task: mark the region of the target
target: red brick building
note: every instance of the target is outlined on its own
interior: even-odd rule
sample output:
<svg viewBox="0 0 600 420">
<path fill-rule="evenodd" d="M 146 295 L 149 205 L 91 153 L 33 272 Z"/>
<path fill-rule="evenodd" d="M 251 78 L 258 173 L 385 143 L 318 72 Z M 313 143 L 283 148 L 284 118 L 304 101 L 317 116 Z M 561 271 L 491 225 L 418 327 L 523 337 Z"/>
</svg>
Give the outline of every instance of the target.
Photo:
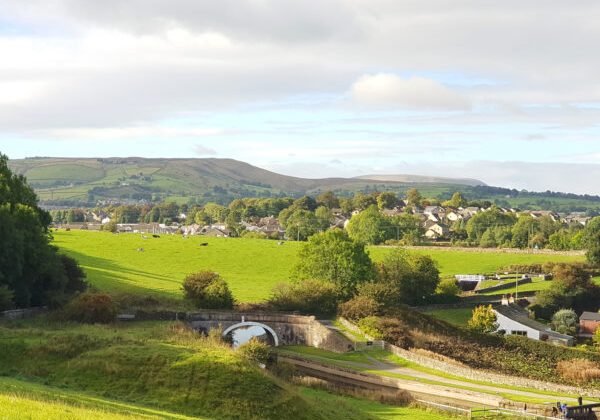
<svg viewBox="0 0 600 420">
<path fill-rule="evenodd" d="M 579 318 L 579 335 L 583 337 L 590 337 L 594 335 L 597 329 L 600 325 L 600 313 L 592 312 L 583 312 Z"/>
</svg>

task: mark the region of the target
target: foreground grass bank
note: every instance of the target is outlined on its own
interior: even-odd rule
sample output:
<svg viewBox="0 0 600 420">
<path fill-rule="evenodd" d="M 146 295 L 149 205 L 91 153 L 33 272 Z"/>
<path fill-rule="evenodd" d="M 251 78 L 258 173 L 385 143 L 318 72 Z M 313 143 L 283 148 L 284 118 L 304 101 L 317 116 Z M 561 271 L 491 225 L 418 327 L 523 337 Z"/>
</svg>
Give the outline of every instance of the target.
<svg viewBox="0 0 600 420">
<path fill-rule="evenodd" d="M 86 271 L 90 283 L 99 289 L 110 292 L 128 292 L 181 298 L 181 283 L 185 275 L 203 269 L 211 269 L 218 272 L 229 284 L 237 300 L 243 302 L 261 301 L 269 297 L 272 289 L 279 282 L 288 281 L 297 260 L 297 252 L 301 244 L 296 242 L 286 242 L 281 246 L 275 241 L 255 239 L 194 237 L 185 239 L 178 235 L 168 235 L 157 238 L 144 239 L 139 234 L 123 234 L 117 235 L 103 232 L 65 231 L 54 231 L 54 243 L 65 253 L 77 259 Z M 548 261 L 577 261 L 583 257 L 554 255 L 494 253 L 477 253 L 460 251 L 428 250 L 413 251 L 432 256 L 437 262 L 443 277 L 464 273 L 479 273 L 492 272 L 510 264 L 538 263 Z M 380 260 L 392 250 L 388 248 L 370 247 L 369 251 L 375 262 Z M 199 246 L 204 241 L 209 246 Z"/>
<path fill-rule="evenodd" d="M 400 418 L 445 420 L 450 418 L 413 407 L 397 407 L 359 399 L 332 395 L 320 390 L 298 388 L 277 378 L 245 359 L 236 351 L 214 339 L 204 339 L 186 329 L 182 324 L 166 322 L 148 322 L 109 326 L 66 324 L 40 319 L 0 324 L 0 419 L 96 419 L 101 420 L 160 419 L 394 419 Z"/>
</svg>

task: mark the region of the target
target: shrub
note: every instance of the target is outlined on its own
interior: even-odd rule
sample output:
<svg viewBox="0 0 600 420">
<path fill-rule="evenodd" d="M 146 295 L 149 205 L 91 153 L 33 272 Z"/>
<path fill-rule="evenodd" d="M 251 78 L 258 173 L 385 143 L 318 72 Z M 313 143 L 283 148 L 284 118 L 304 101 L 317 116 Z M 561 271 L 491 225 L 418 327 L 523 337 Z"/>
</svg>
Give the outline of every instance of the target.
<svg viewBox="0 0 600 420">
<path fill-rule="evenodd" d="M 381 309 L 385 309 L 397 307 L 400 305 L 400 295 L 397 287 L 389 282 L 375 281 L 377 282 L 369 282 L 361 284 L 358 288 L 358 296 L 364 297 L 372 299 Z"/>
<path fill-rule="evenodd" d="M 196 306 L 200 308 L 215 309 L 232 309 L 234 304 L 234 299 L 232 294 L 228 287 L 227 283 L 216 273 L 208 270 L 204 270 L 197 273 L 188 275 L 184 280 L 183 287 L 185 298 L 193 301 Z"/>
<path fill-rule="evenodd" d="M 117 311 L 116 307 L 109 295 L 101 293 L 84 293 L 79 295 L 69 302 L 64 309 L 65 318 L 69 320 L 85 323 L 108 323 L 112 322 L 116 319 Z"/>
<path fill-rule="evenodd" d="M 378 324 L 379 320 L 376 316 L 370 316 L 361 319 L 358 321 L 358 325 L 362 332 L 376 339 L 384 339 L 383 335 L 378 328 Z"/>
<path fill-rule="evenodd" d="M 493 310 L 491 305 L 486 306 L 480 305 L 473 310 L 472 317 L 468 322 L 468 327 L 473 330 L 482 333 L 491 333 L 495 332 L 498 328 L 497 318 L 495 313 Z"/>
<path fill-rule="evenodd" d="M 252 337 L 249 341 L 239 346 L 237 350 L 242 356 L 248 360 L 266 365 L 270 358 L 272 353 L 271 347 L 267 344 L 261 341 L 255 337 Z"/>
<path fill-rule="evenodd" d="M 565 360 L 557 362 L 557 370 L 562 377 L 567 380 L 579 383 L 584 383 L 600 379 L 600 368 L 598 364 L 586 359 L 573 359 L 569 360 Z"/>
<path fill-rule="evenodd" d="M 367 296 L 357 296 L 352 299 L 341 304 L 339 308 L 340 315 L 351 320 L 359 320 L 366 317 L 377 315 L 379 314 L 381 308 L 380 304 L 372 298 Z"/>
<path fill-rule="evenodd" d="M 333 283 L 316 280 L 304 280 L 294 283 L 282 283 L 275 286 L 272 297 L 270 298 L 269 303 L 275 310 L 290 311 L 295 311 L 322 316 L 329 316 L 336 313 L 338 300 L 338 292 L 336 287 Z"/>
<path fill-rule="evenodd" d="M 560 333 L 569 335 L 574 336 L 577 334 L 578 324 L 578 318 L 576 313 L 571 309 L 561 309 L 554 314 L 552 318 L 552 326 L 554 330 Z"/>
<path fill-rule="evenodd" d="M 539 274 L 548 273 L 552 271 L 551 269 L 554 265 L 554 263 L 546 264 L 547 263 L 541 264 L 534 263 L 532 264 L 515 264 L 509 265 L 500 269 L 499 272 L 504 272 L 522 274 Z"/>
<path fill-rule="evenodd" d="M 245 238 L 258 239 L 267 239 L 267 235 L 264 232 L 248 231 L 247 230 L 242 232 L 241 237 Z"/>
<path fill-rule="evenodd" d="M 447 296 L 457 296 L 461 290 L 458 285 L 456 280 L 451 278 L 440 281 L 436 290 L 436 294 Z"/>
<path fill-rule="evenodd" d="M 105 224 L 104 223 L 101 227 L 101 230 L 110 232 L 115 233 L 117 232 L 117 225 L 116 221 L 112 220 Z"/>
<path fill-rule="evenodd" d="M 411 331 L 403 321 L 399 319 L 389 318 L 382 318 L 378 319 L 375 327 L 379 333 L 379 334 L 384 340 L 402 348 L 408 349 L 414 345 L 411 335 Z"/>
</svg>

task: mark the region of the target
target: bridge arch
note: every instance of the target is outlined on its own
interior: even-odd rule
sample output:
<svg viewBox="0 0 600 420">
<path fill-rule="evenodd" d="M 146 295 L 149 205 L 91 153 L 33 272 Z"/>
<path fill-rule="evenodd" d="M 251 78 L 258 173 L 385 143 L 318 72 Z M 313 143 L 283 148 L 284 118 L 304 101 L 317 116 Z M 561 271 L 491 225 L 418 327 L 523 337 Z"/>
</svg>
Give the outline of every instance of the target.
<svg viewBox="0 0 600 420">
<path fill-rule="evenodd" d="M 276 333 L 272 328 L 265 324 L 257 322 L 249 321 L 244 321 L 239 323 L 232 325 L 223 331 L 222 336 L 225 337 L 232 332 L 237 329 L 243 327 L 250 327 L 255 326 L 263 328 L 266 331 L 271 334 L 274 341 L 274 346 L 279 346 L 279 339 Z"/>
</svg>

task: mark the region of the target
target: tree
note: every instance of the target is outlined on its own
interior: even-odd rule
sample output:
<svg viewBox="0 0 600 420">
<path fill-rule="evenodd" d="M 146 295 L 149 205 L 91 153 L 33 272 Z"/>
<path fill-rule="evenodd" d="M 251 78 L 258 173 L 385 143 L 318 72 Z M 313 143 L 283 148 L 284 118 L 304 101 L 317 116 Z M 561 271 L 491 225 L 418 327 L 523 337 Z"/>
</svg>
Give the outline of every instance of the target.
<svg viewBox="0 0 600 420">
<path fill-rule="evenodd" d="M 408 206 L 413 207 L 417 207 L 421 206 L 422 202 L 422 197 L 418 190 L 414 188 L 410 189 L 406 192 L 406 198 Z"/>
<path fill-rule="evenodd" d="M 342 297 L 350 297 L 355 294 L 358 284 L 373 278 L 373 266 L 363 244 L 349 238 L 345 232 L 339 229 L 333 229 L 325 232 L 316 234 L 310 237 L 307 242 L 300 250 L 298 254 L 298 262 L 295 268 L 295 275 L 301 279 L 314 279 L 330 281 L 335 284 Z"/>
<path fill-rule="evenodd" d="M 561 309 L 554 314 L 552 318 L 552 328 L 559 333 L 574 336 L 577 334 L 578 324 L 578 317 L 576 313 L 571 309 Z"/>
<path fill-rule="evenodd" d="M 315 210 L 315 216 L 317 220 L 319 230 L 323 231 L 329 228 L 331 224 L 332 220 L 332 213 L 329 207 L 321 206 Z"/>
<path fill-rule="evenodd" d="M 215 309 L 231 309 L 234 304 L 234 298 L 225 280 L 221 278 L 219 274 L 209 270 L 205 270 L 197 273 L 188 275 L 184 280 L 182 287 L 185 298 L 191 300 L 198 308 Z"/>
<path fill-rule="evenodd" d="M 483 306 L 485 305 L 480 305 L 475 308 L 472 313 L 472 318 L 468 322 L 468 327 L 473 330 L 478 332 L 487 334 L 496 332 L 499 326 L 496 315 L 491 305 Z"/>
<path fill-rule="evenodd" d="M 329 209 L 331 209 L 339 207 L 340 203 L 339 199 L 338 199 L 332 191 L 327 191 L 317 196 L 316 201 L 318 204 L 326 207 Z"/>
<path fill-rule="evenodd" d="M 600 265 L 600 217 L 595 217 L 586 224 L 583 235 L 582 240 L 583 245 L 587 248 L 586 256 L 588 261 L 592 264 L 596 265 Z"/>
<path fill-rule="evenodd" d="M 27 184 L 24 177 L 12 173 L 8 166 L 8 158 L 0 153 L 0 287 L 3 291 L 3 306 L 13 306 L 20 307 L 48 305 L 53 306 L 64 304 L 76 290 L 72 290 L 62 261 L 55 248 L 50 245 L 49 226 L 51 219 L 50 214 L 38 207 L 36 194 Z"/>
<path fill-rule="evenodd" d="M 515 217 L 511 214 L 504 213 L 496 208 L 492 208 L 492 209 L 478 213 L 471 217 L 467 223 L 466 229 L 468 234 L 469 240 L 479 243 L 479 242 L 486 230 L 500 226 L 505 227 L 514 225 L 516 221 Z"/>
<path fill-rule="evenodd" d="M 382 192 L 377 198 L 377 204 L 380 210 L 381 209 L 391 209 L 397 206 L 398 204 L 398 198 L 396 194 L 392 192 Z"/>
<path fill-rule="evenodd" d="M 439 272 L 434 261 L 431 257 L 407 252 L 406 250 L 400 249 L 396 249 L 386 255 L 382 262 L 377 266 L 379 281 L 385 282 L 393 285 L 398 291 L 399 298 L 402 304 L 416 305 L 425 303 L 433 296 L 440 281 Z"/>
<path fill-rule="evenodd" d="M 386 239 L 386 230 L 390 230 L 391 227 L 385 216 L 381 214 L 377 207 L 375 205 L 371 205 L 366 209 L 351 218 L 347 226 L 348 235 L 353 239 L 366 244 L 378 244 L 382 242 Z"/>
<path fill-rule="evenodd" d="M 452 196 L 452 198 L 442 204 L 446 207 L 452 207 L 456 208 L 461 207 L 466 207 L 468 203 L 466 199 L 464 199 L 464 198 L 460 192 L 455 192 Z"/>
<path fill-rule="evenodd" d="M 321 227 L 321 222 L 318 220 L 316 215 L 311 211 L 302 209 L 298 209 L 289 216 L 285 222 L 286 232 L 286 237 L 290 239 L 304 241 L 319 231 Z"/>
<path fill-rule="evenodd" d="M 225 219 L 225 223 L 226 227 L 230 232 L 232 236 L 236 237 L 240 236 L 245 228 L 241 223 L 242 218 L 240 210 L 231 210 Z"/>
<path fill-rule="evenodd" d="M 353 203 L 354 209 L 363 210 L 369 207 L 375 205 L 376 207 L 377 203 L 376 197 L 370 194 L 359 193 L 355 194 L 353 199 Z"/>
</svg>

